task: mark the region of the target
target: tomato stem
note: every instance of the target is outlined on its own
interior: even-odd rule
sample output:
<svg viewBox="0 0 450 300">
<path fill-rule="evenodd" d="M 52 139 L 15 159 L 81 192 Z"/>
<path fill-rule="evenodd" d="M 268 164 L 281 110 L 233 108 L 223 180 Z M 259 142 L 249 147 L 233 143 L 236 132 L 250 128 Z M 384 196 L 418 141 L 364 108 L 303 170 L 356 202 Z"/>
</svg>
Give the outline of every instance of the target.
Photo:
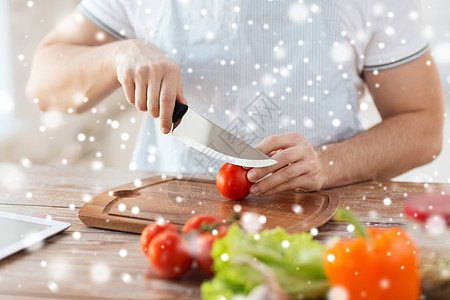
<svg viewBox="0 0 450 300">
<path fill-rule="evenodd" d="M 212 223 L 202 222 L 201 227 L 199 231 L 201 233 L 206 232 L 210 232 L 210 234 L 213 230 L 218 229 L 218 223 Z"/>
<path fill-rule="evenodd" d="M 231 224 L 235 222 L 240 220 L 241 216 L 237 213 L 232 213 L 229 217 L 228 222 Z"/>
<path fill-rule="evenodd" d="M 353 225 L 355 229 L 355 233 L 357 237 L 361 237 L 365 239 L 369 239 L 369 237 L 367 233 L 366 228 L 358 219 L 357 217 L 348 210 L 342 209 L 338 209 L 333 218 L 337 221 L 345 222 Z"/>
</svg>

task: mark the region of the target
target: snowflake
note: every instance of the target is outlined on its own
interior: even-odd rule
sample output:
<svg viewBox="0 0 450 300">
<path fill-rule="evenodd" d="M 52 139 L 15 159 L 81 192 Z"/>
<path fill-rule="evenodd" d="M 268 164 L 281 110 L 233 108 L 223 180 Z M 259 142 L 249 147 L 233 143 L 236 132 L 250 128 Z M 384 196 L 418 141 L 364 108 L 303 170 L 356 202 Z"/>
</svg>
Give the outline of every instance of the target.
<svg viewBox="0 0 450 300">
<path fill-rule="evenodd" d="M 77 140 L 80 142 L 82 142 L 86 140 L 86 135 L 83 133 L 79 133 L 77 136 Z"/>
<path fill-rule="evenodd" d="M 25 168 L 30 168 L 32 165 L 32 163 L 30 159 L 26 157 L 22 157 L 20 160 L 21 165 Z"/>
<path fill-rule="evenodd" d="M 351 60 L 353 56 L 353 54 L 351 46 L 345 43 L 341 43 L 335 42 L 337 43 L 334 43 L 330 51 L 331 51 L 331 57 L 333 61 L 339 64 L 347 62 Z"/>
<path fill-rule="evenodd" d="M 90 275 L 92 281 L 96 283 L 104 283 L 110 280 L 111 274 L 111 270 L 109 266 L 105 264 L 101 263 L 97 263 L 91 266 Z"/>
<path fill-rule="evenodd" d="M 119 256 L 123 258 L 127 257 L 128 253 L 126 249 L 121 249 L 119 252 Z"/>
<path fill-rule="evenodd" d="M 53 292 L 57 292 L 59 291 L 59 287 L 57 283 L 53 281 L 49 281 L 47 285 L 48 289 Z"/>
<path fill-rule="evenodd" d="M 41 121 L 43 125 L 46 129 L 53 130 L 60 128 L 64 123 L 65 119 L 62 113 L 61 112 L 53 111 L 49 111 L 44 113 L 41 115 Z"/>
<path fill-rule="evenodd" d="M 425 226 L 427 232 L 430 236 L 435 237 L 441 236 L 446 230 L 446 222 L 444 218 L 442 216 L 438 215 L 433 215 L 427 219 Z"/>
<path fill-rule="evenodd" d="M 304 4 L 300 3 L 295 3 L 290 7 L 289 12 L 289 19 L 294 22 L 297 23 L 302 23 L 306 21 L 308 19 L 309 15 L 308 7 Z"/>
</svg>

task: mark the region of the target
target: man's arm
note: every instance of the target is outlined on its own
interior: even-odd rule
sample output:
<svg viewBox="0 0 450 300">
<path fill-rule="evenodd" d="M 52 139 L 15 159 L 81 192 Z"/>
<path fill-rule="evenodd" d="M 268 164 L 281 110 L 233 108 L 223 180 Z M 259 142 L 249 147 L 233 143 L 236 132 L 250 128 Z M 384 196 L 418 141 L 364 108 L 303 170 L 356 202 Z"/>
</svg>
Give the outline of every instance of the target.
<svg viewBox="0 0 450 300">
<path fill-rule="evenodd" d="M 441 85 L 439 75 L 429 52 L 414 61 L 396 68 L 374 72 L 365 72 L 364 77 L 382 119 L 380 123 L 348 140 L 339 143 L 328 145 L 325 150 L 319 150 L 319 156 L 328 178 L 325 187 L 332 187 L 370 179 L 389 179 L 433 160 L 441 152 L 444 115 L 444 105 Z"/>
<path fill-rule="evenodd" d="M 185 103 L 182 93 L 182 82 L 178 64 L 167 56 L 158 48 L 141 40 L 129 39 L 120 41 L 113 37 L 83 16 L 80 12 L 75 10 L 67 17 L 51 32 L 44 39 L 36 50 L 31 73 L 27 86 L 27 94 L 30 99 L 37 99 L 37 104 L 41 110 L 57 110 L 72 113 L 81 113 L 96 105 L 102 99 L 119 87 L 122 86 L 128 102 L 141 111 L 148 111 L 152 117 L 161 117 L 161 123 L 164 133 L 168 133 L 171 126 L 171 120 L 175 99 Z"/>
<path fill-rule="evenodd" d="M 75 113 L 83 112 L 93 106 L 101 99 L 119 87 L 115 71 L 114 59 L 120 42 L 88 20 L 79 11 L 75 11 L 67 17 L 52 31 L 42 40 L 35 53 L 31 73 L 27 85 L 27 94 L 30 99 L 38 99 L 38 105 L 41 110 L 57 110 L 66 112 L 70 109 Z M 85 96 L 88 101 L 82 101 Z"/>
<path fill-rule="evenodd" d="M 379 71 L 377 75 L 373 72 L 365 72 L 364 77 L 382 118 L 382 122 L 371 128 L 347 140 L 327 145 L 314 150 L 299 133 L 289 133 L 268 137 L 257 146 L 263 153 L 270 154 L 278 161 L 276 165 L 264 168 L 255 168 L 248 172 L 249 181 L 255 182 L 272 172 L 273 174 L 255 184 L 250 191 L 254 195 L 264 196 L 287 189 L 298 188 L 310 191 L 374 179 L 388 179 L 433 160 L 440 152 L 442 145 L 442 136 L 444 117 L 444 105 L 439 75 L 430 54 L 430 52 L 412 62 L 392 69 Z M 279 148 L 284 150 L 276 152 Z"/>
</svg>

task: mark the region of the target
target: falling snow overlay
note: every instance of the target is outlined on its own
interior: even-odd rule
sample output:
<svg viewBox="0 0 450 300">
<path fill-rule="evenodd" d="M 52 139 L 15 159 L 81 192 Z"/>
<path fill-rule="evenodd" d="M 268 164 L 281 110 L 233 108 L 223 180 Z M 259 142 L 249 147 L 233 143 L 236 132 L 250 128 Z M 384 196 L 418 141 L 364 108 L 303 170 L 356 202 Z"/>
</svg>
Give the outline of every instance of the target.
<svg viewBox="0 0 450 300">
<path fill-rule="evenodd" d="M 322 72 L 305 76 L 305 88 L 300 94 L 298 84 L 288 84 L 289 80 L 298 76 L 299 66 L 291 59 L 293 51 L 301 50 L 299 57 L 303 65 L 316 64 L 312 56 L 305 54 L 312 45 L 310 40 L 302 35 L 297 35 L 293 42 L 286 38 L 273 22 L 259 20 L 245 5 L 233 5 L 230 9 L 229 28 L 223 30 L 230 34 L 228 41 L 220 42 L 220 33 L 211 25 L 204 35 L 194 37 L 212 47 L 216 42 L 220 47 L 218 53 L 212 52 L 211 61 L 224 68 L 230 82 L 221 81 L 204 83 L 220 77 L 208 76 L 204 69 L 206 65 L 198 62 L 201 57 L 195 50 L 185 54 L 181 46 L 175 44 L 159 45 L 176 59 L 184 57 L 182 72 L 195 91 L 187 91 L 187 99 L 201 110 L 204 103 L 215 101 L 198 95 L 204 93 L 218 99 L 227 98 L 232 102 L 234 96 L 245 98 L 244 94 L 252 94 L 251 100 L 258 93 L 263 92 L 273 99 L 282 110 L 280 130 L 293 130 L 301 127 L 308 132 L 321 131 L 325 125 L 335 130 L 345 130 L 346 117 L 339 117 L 339 112 L 334 108 L 334 117 L 323 117 L 325 124 L 321 124 L 316 120 L 321 117 L 313 114 L 290 116 L 291 108 L 283 105 L 293 98 L 306 99 L 310 104 L 321 100 L 321 96 L 311 94 L 311 88 L 322 86 L 322 95 L 330 96 L 332 89 L 327 83 L 329 78 Z M 119 118 L 114 116 L 114 99 L 107 105 L 101 105 L 92 109 L 91 116 L 70 118 L 58 116 L 52 112 L 41 115 L 39 120 L 30 118 L 28 122 L 40 122 L 32 127 L 39 131 L 33 139 L 41 141 L 35 144 L 43 149 L 36 154 L 22 153 L 11 160 L 19 161 L 24 156 L 37 163 L 48 160 L 69 165 L 89 165 L 95 169 L 102 169 L 96 159 L 102 159 L 103 167 L 114 166 L 128 166 L 141 117 L 118 94 L 114 97 L 120 101 L 116 108 L 123 116 Z M 423 17 L 430 26 L 425 27 L 425 37 L 431 41 L 435 63 L 441 67 L 444 80 L 447 76 L 445 68 L 448 64 L 448 38 L 438 24 L 433 24 L 433 19 L 439 18 L 439 12 L 434 6 L 424 2 L 422 11 L 411 9 L 402 15 L 395 7 L 386 7 L 380 2 L 373 5 L 370 12 L 377 18 L 381 18 L 386 25 L 380 30 L 381 34 L 373 48 L 381 53 L 388 51 L 392 43 L 411 48 L 412 38 L 397 38 L 402 31 L 393 21 L 403 18 L 413 26 Z M 357 78 L 345 67 L 349 60 L 357 60 L 359 69 L 364 59 L 369 60 L 369 55 L 351 51 L 367 41 L 369 32 L 376 26 L 374 22 L 361 24 L 356 31 L 349 28 L 349 24 L 343 21 L 335 39 L 330 40 L 329 55 L 344 80 L 352 81 Z M 53 20 L 49 12 L 43 12 L 43 6 L 34 1 L 25 1 L 13 9 L 33 14 L 29 25 L 25 25 L 14 40 L 25 44 L 33 42 L 37 37 L 33 30 L 40 30 L 32 24 L 52 24 Z M 297 25 L 314 26 L 317 19 L 330 11 L 308 0 L 290 4 L 286 11 L 290 22 Z M 417 181 L 450 181 L 450 176 L 439 170 L 440 160 L 445 159 L 449 142 L 448 137 L 444 142 L 444 153 L 432 164 L 400 178 Z M 249 35 L 268 43 L 270 57 L 258 58 L 257 50 L 250 46 L 241 45 L 252 59 L 244 60 L 237 56 L 238 50 L 232 40 L 233 34 Z M 198 24 L 192 24 L 187 18 L 181 18 L 179 24 L 174 24 L 174 29 L 178 28 L 192 36 L 200 26 L 205 26 L 218 10 L 210 5 L 198 5 L 188 8 L 205 19 Z M 210 118 L 224 125 L 238 117 L 249 126 L 258 126 L 240 114 L 245 106 L 229 109 L 227 101 L 222 101 L 223 105 L 214 103 L 215 109 Z M 373 106 L 364 98 L 355 103 L 345 103 L 345 109 L 352 113 L 357 107 L 362 114 L 361 125 L 365 128 L 371 124 L 373 117 Z M 152 17 L 153 21 L 144 23 L 147 36 L 155 38 L 158 33 L 154 30 L 159 10 L 143 1 L 139 10 L 143 18 Z M 13 48 L 14 68 L 30 69 L 32 53 L 23 46 Z M 149 168 L 161 168 L 159 154 L 149 154 L 142 159 Z M 136 30 L 125 23 L 113 28 L 119 34 L 129 35 Z M 68 144 L 69 140 L 74 145 L 54 160 L 58 144 Z M 11 101 L 1 101 L 0 112 L 11 112 Z M 73 98 L 77 102 L 90 102 L 81 92 Z M 102 32 L 95 32 L 95 38 L 101 42 L 105 37 Z M 143 165 L 135 160 L 129 167 L 138 168 Z M 343 9 L 338 6 L 338 18 L 342 21 Z M 107 119 L 111 119 L 110 128 L 101 126 Z M 80 24 L 86 19 L 81 15 L 74 20 Z M 387 55 L 387 62 L 396 59 L 396 55 Z M 110 153 L 117 151 L 121 152 L 120 159 Z M 252 70 L 242 67 L 245 60 Z M 179 1 L 185 11 L 187 3 Z M 178 171 L 183 168 L 189 171 L 185 166 L 177 166 Z M 320 40 L 321 50 L 326 41 Z M 233 77 L 241 82 L 231 82 Z M 103 153 L 102 157 L 97 157 L 96 153 Z M 91 154 L 90 158 L 85 155 L 86 151 Z M 243 74 L 236 77 L 233 72 Z M 326 134 L 332 138 L 335 134 Z M 81 134 L 85 135 L 84 142 Z"/>
<path fill-rule="evenodd" d="M 293 1 L 260 1 L 256 10 L 252 1 L 130 1 L 125 19 L 119 6 L 102 12 L 96 1 L 88 0 L 90 13 L 110 29 L 92 32 L 92 40 L 101 43 L 108 39 L 110 33 L 121 39 L 125 37 L 144 39 L 160 48 L 180 65 L 184 88 L 183 93 L 191 108 L 254 147 L 267 136 L 290 131 L 300 132 L 315 148 L 349 138 L 382 121 L 360 75 L 365 71 L 381 80 L 385 66 L 399 66 L 431 50 L 433 57 L 424 66 L 439 68 L 446 104 L 445 122 L 442 153 L 429 164 L 399 176 L 395 180 L 421 182 L 424 191 L 446 194 L 435 187 L 434 182 L 450 183 L 450 101 L 450 38 L 447 21 L 450 4 L 443 0 L 433 2 L 421 0 L 422 10 L 408 4 L 399 8 L 404 1 L 354 1 L 334 1 L 336 5 L 307 0 Z M 3 71 L 0 75 L 0 161 L 18 165 L 0 178 L 0 185 L 6 188 L 2 200 L 2 209 L 15 209 L 9 202 L 16 195 L 24 203 L 32 203 L 24 212 L 38 212 L 42 218 L 75 220 L 80 207 L 106 188 L 104 175 L 113 168 L 128 168 L 136 175 L 118 174 L 117 186 L 122 176 L 130 179 L 136 189 L 142 188 L 144 175 L 133 171 L 147 170 L 162 173 L 161 180 L 173 175 L 181 180 L 169 182 L 168 207 L 176 211 L 183 209 L 193 216 L 202 210 L 212 196 L 207 187 L 182 181 L 194 173 L 203 173 L 212 181 L 223 162 L 202 154 L 160 134 L 159 123 L 127 102 L 121 88 L 93 107 L 94 100 L 81 90 L 55 101 L 72 101 L 63 110 L 49 109 L 41 113 L 37 107 L 45 98 L 26 99 L 25 86 L 35 60 L 33 53 L 43 36 L 77 6 L 77 1 L 0 1 L 0 63 Z M 160 284 L 164 281 L 152 277 L 146 258 L 138 251 L 137 236 L 103 231 L 74 224 L 67 232 L 46 244 L 38 243 L 5 265 L 7 273 L 0 272 L 0 286 L 10 285 L 12 278 L 18 278 L 10 289 L 28 294 L 33 283 L 20 279 L 9 268 L 26 263 L 40 277 L 39 290 L 58 299 L 69 289 L 82 291 L 87 287 L 99 297 L 111 285 L 118 289 L 133 288 L 144 283 Z M 93 176 L 89 186 L 80 188 L 80 182 L 58 178 L 58 189 L 70 188 L 71 192 L 63 202 L 58 191 L 52 200 L 57 209 L 46 211 L 39 207 L 45 195 L 30 178 L 30 173 L 43 165 L 57 166 L 63 170 L 79 167 L 87 168 L 86 176 Z M 364 216 L 365 224 L 391 224 L 407 218 L 401 213 L 386 217 L 386 211 L 396 210 L 413 191 L 405 190 L 398 192 L 387 185 L 369 188 L 367 193 L 357 197 L 357 202 L 369 208 Z M 237 201 L 226 208 L 241 215 L 243 226 L 257 242 L 261 237 L 258 231 L 270 222 L 270 216 L 250 213 Z M 432 215 L 420 226 L 413 224 L 412 234 L 420 232 L 431 239 L 444 241 L 448 233 L 443 216 Z M 450 268 L 437 257 L 432 258 L 426 278 L 433 276 L 449 282 Z M 123 201 L 117 205 L 117 211 L 141 219 L 146 212 L 139 204 Z M 348 290 L 338 286 L 330 289 L 327 296 L 330 300 L 348 299 Z M 302 217 L 308 207 L 299 202 L 283 209 Z M 67 35 L 89 20 L 89 16 L 79 14 L 74 17 L 74 28 L 65 28 Z M 223 135 L 219 139 L 229 142 L 238 156 L 244 149 L 231 136 Z M 326 236 L 329 227 L 310 228 L 309 232 L 316 240 Z M 353 237 L 356 233 L 353 225 L 339 224 L 342 237 Z M 383 290 L 392 288 L 391 278 L 384 277 L 373 284 Z M 198 296 L 198 290 L 190 286 L 182 291 L 185 297 Z M 382 195 L 374 206 L 369 194 L 374 188 Z M 426 25 L 421 34 L 412 34 L 423 19 Z M 375 91 L 381 91 L 387 86 L 379 81 L 372 86 Z M 291 249 L 293 245 L 286 240 L 279 240 L 281 247 Z M 73 284 L 71 274 L 80 274 L 81 269 L 84 275 Z M 78 114 L 77 105 L 89 106 L 85 113 Z M 339 166 L 339 160 L 329 160 L 329 166 Z M 232 255 L 224 253 L 220 258 L 228 262 Z M 69 61 L 66 53 L 60 53 L 59 60 Z M 325 258 L 334 263 L 338 258 L 331 254 Z M 346 201 L 349 211 L 358 208 Z M 87 250 L 87 245 L 98 248 L 98 252 Z M 92 238 L 101 231 L 102 239 Z M 358 10 L 370 15 L 365 19 Z M 22 182 L 27 182 L 29 188 L 23 189 Z M 182 283 L 163 282 L 168 286 Z"/>
</svg>

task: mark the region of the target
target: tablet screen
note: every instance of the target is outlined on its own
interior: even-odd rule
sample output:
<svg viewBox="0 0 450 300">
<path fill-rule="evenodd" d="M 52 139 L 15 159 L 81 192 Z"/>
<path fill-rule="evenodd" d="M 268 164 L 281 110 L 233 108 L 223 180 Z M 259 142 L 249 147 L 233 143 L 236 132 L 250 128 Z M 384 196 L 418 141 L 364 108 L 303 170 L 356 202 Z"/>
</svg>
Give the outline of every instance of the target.
<svg viewBox="0 0 450 300">
<path fill-rule="evenodd" d="M 43 241 L 47 238 L 56 234 L 68 228 L 71 224 L 64 222 L 44 219 L 4 212 L 0 211 L 0 260 L 8 256 L 21 250 L 26 249 L 33 245 Z"/>
<path fill-rule="evenodd" d="M 32 223 L 24 221 L 11 219 L 6 219 L 0 218 L 0 248 L 2 248 L 12 244 L 20 241 L 27 237 L 29 237 L 48 228 L 49 227 L 45 225 Z"/>
</svg>

